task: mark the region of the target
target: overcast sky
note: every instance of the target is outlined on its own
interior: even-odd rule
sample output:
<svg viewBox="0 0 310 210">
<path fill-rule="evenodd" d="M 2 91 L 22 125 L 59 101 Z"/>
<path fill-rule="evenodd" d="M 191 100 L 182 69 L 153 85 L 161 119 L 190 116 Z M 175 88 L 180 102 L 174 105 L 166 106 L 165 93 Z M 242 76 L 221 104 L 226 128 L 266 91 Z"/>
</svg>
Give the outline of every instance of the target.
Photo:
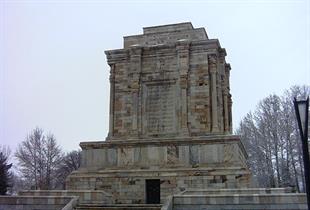
<svg viewBox="0 0 310 210">
<path fill-rule="evenodd" d="M 192 1 L 111 1 L 68 1 L 14 1 L 0 0 L 0 133 L 0 144 L 9 145 L 13 150 L 36 125 L 54 134 L 65 151 L 77 149 L 80 141 L 95 140 L 105 140 L 108 131 L 109 91 L 109 67 L 106 62 L 104 50 L 122 48 L 123 36 L 141 34 L 143 27 L 191 21 L 194 27 L 205 27 L 209 38 L 218 38 L 222 47 L 226 48 L 227 54 L 226 60 L 231 64 L 231 90 L 233 97 L 233 120 L 235 129 L 243 115 L 255 108 L 257 102 L 272 93 L 281 94 L 286 89 L 295 84 L 310 84 L 310 67 L 309 63 L 310 53 L 310 6 L 308 0 L 274 1 Z"/>
</svg>

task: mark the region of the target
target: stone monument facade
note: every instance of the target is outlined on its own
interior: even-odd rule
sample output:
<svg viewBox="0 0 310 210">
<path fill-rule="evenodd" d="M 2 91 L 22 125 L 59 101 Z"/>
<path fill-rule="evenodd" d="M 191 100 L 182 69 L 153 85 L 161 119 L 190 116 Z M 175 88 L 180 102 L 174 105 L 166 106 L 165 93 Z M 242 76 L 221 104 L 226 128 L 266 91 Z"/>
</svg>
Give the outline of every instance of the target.
<svg viewBox="0 0 310 210">
<path fill-rule="evenodd" d="M 248 187 L 250 174 L 245 162 L 247 155 L 239 137 L 232 134 L 232 103 L 229 80 L 231 67 L 225 60 L 226 52 L 217 39 L 209 39 L 204 28 L 194 28 L 190 22 L 143 28 L 143 34 L 124 37 L 124 45 L 122 49 L 111 50 L 105 51 L 110 69 L 110 108 L 109 131 L 106 141 L 81 142 L 82 154 L 82 161 L 81 168 L 70 175 L 67 180 L 67 190 L 103 190 L 112 196 L 114 203 L 163 203 L 168 196 L 190 189 L 237 188 Z"/>
</svg>

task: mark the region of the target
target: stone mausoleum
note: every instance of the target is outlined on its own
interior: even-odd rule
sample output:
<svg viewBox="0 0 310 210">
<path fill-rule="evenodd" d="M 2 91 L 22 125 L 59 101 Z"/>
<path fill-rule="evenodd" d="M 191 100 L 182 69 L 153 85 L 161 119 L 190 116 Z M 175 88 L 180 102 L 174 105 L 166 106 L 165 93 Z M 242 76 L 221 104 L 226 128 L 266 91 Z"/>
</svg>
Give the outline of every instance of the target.
<svg viewBox="0 0 310 210">
<path fill-rule="evenodd" d="M 79 170 L 71 174 L 67 181 L 67 188 L 71 190 L 81 189 L 94 190 L 102 190 L 112 195 L 112 199 L 117 203 L 163 203 L 168 196 L 189 189 L 235 188 L 249 187 L 250 174 L 245 162 L 247 155 L 239 137 L 232 134 L 232 103 L 229 80 L 231 67 L 225 60 L 226 50 L 220 46 L 219 39 L 209 39 L 204 28 L 194 28 L 190 22 L 143 28 L 143 34 L 124 37 L 124 45 L 122 49 L 109 50 L 105 52 L 110 69 L 110 108 L 109 131 L 106 141 L 84 142 L 79 143 L 82 149 L 82 165 Z"/>
<path fill-rule="evenodd" d="M 81 167 L 67 178 L 66 190 L 58 190 L 21 191 L 18 196 L 0 196 L 0 210 L 31 210 L 35 209 L 56 210 L 198 210 L 206 209 L 211 210 L 307 210 L 305 193 L 292 193 L 290 188 L 249 188 L 251 175 L 246 164 L 247 154 L 238 136 L 232 134 L 232 103 L 229 80 L 231 67 L 225 60 L 226 52 L 217 39 L 209 39 L 204 28 L 195 28 L 189 22 L 183 23 L 143 28 L 143 34 L 124 37 L 124 48 L 106 51 L 107 59 L 110 69 L 110 108 L 109 133 L 105 141 L 87 142 L 80 143 L 82 150 L 82 160 Z"/>
</svg>

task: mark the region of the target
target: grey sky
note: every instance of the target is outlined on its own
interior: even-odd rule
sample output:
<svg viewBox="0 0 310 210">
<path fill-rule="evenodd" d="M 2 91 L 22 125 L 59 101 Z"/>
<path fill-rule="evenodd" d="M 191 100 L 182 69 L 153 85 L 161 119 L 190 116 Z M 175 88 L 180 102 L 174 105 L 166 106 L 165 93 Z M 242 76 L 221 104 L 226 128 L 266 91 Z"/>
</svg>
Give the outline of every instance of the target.
<svg viewBox="0 0 310 210">
<path fill-rule="evenodd" d="M 310 84 L 310 67 L 309 63 L 310 53 L 310 10 L 309 1 L 304 0 L 280 1 L 114 1 L 13 1 L 0 0 L 0 141 L 14 149 L 34 127 L 38 126 L 53 133 L 63 148 L 67 151 L 78 148 L 79 141 L 92 140 L 103 140 L 108 134 L 109 88 L 109 70 L 103 50 L 122 48 L 123 36 L 143 33 L 141 27 L 190 21 L 196 27 L 205 27 L 209 38 L 218 38 L 222 47 L 226 48 L 228 55 L 226 59 L 232 66 L 231 77 L 231 90 L 233 97 L 233 109 L 234 129 L 245 114 L 254 109 L 259 100 L 272 93 L 282 94 L 283 90 L 295 84 Z"/>
</svg>

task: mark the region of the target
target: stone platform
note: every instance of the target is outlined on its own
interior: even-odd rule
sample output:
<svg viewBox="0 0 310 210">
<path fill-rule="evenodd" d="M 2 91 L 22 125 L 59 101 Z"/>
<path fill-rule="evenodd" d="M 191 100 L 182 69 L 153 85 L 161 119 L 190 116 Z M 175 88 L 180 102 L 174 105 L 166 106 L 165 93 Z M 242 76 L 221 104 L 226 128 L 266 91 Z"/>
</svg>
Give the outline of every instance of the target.
<svg viewBox="0 0 310 210">
<path fill-rule="evenodd" d="M 0 196 L 0 209 L 11 210 L 30 210 L 34 209 L 65 210 L 133 210 L 137 209 L 142 210 L 199 210 L 203 209 L 210 210 L 307 210 L 305 193 L 292 193 L 291 188 L 261 188 L 217 189 L 198 189 L 194 188 L 185 190 L 178 194 L 168 196 L 164 204 L 112 204 L 102 202 L 101 199 L 106 200 L 111 196 L 102 191 L 45 191 L 23 191 L 23 196 Z M 87 194 L 95 198 L 87 203 Z M 68 196 L 73 194 L 78 196 Z"/>
<path fill-rule="evenodd" d="M 161 204 L 164 202 L 167 196 L 181 192 L 189 188 L 205 189 L 216 188 L 232 188 L 249 187 L 249 181 L 250 173 L 246 167 L 245 160 L 246 154 L 238 136 L 218 135 L 211 136 L 177 139 L 151 139 L 144 141 L 135 140 L 121 141 L 91 142 L 82 142 L 80 145 L 83 150 L 81 168 L 70 175 L 67 180 L 67 189 L 74 190 L 78 189 L 85 190 L 102 190 L 110 194 L 114 203 L 145 203 L 146 185 L 146 180 L 158 179 L 160 183 Z"/>
</svg>

